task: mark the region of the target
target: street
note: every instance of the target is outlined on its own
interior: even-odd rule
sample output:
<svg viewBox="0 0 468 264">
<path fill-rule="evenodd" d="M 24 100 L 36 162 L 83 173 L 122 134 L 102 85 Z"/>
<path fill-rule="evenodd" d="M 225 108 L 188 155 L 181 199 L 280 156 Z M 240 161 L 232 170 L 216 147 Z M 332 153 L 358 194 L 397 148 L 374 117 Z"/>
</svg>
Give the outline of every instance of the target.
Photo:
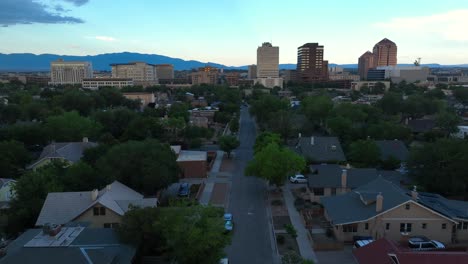
<svg viewBox="0 0 468 264">
<path fill-rule="evenodd" d="M 234 227 L 232 243 L 227 249 L 228 258 L 230 263 L 237 264 L 249 263 L 250 264 L 269 264 L 274 263 L 275 250 L 271 240 L 271 234 L 272 232 L 265 202 L 265 194 L 267 187 L 266 182 L 255 177 L 248 177 L 244 175 L 244 169 L 248 161 L 253 158 L 253 146 L 255 141 L 256 133 L 255 124 L 249 113 L 247 107 L 242 107 L 241 112 L 239 138 L 241 145 L 236 151 L 235 160 L 235 167 L 233 172 L 229 211 L 233 214 L 234 223 Z"/>
</svg>

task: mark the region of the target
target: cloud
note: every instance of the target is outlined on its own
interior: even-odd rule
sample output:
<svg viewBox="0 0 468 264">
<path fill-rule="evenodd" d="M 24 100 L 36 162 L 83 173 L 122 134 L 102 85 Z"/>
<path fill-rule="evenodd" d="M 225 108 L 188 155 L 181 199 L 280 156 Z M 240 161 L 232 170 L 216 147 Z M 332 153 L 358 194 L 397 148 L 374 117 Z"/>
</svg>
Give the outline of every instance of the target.
<svg viewBox="0 0 468 264">
<path fill-rule="evenodd" d="M 87 3 L 90 0 L 63 0 L 63 1 L 71 3 L 75 5 L 76 6 L 81 6 Z"/>
<path fill-rule="evenodd" d="M 109 42 L 112 42 L 118 40 L 112 37 L 106 36 L 94 36 L 96 37 L 91 37 L 97 40 Z"/>
<path fill-rule="evenodd" d="M 466 25 L 468 25 L 468 9 L 461 9 L 425 16 L 400 17 L 394 18 L 387 22 L 375 23 L 373 26 L 377 28 L 389 31 L 394 31 L 400 33 L 410 33 L 416 35 L 418 34 L 436 37 L 440 37 L 446 40 L 453 41 L 459 41 L 463 42 L 468 41 L 468 34 L 465 34 L 466 30 Z"/>
<path fill-rule="evenodd" d="M 47 24 L 61 24 L 65 23 L 68 24 L 85 23 L 82 19 L 70 16 L 65 16 L 60 13 L 68 11 L 58 4 L 54 7 L 50 7 L 34 0 L 0 0 L 0 26 L 6 27 L 11 25 L 40 23 Z M 67 2 L 71 2 L 76 5 L 81 5 L 87 2 L 87 0 L 66 0 Z"/>
</svg>

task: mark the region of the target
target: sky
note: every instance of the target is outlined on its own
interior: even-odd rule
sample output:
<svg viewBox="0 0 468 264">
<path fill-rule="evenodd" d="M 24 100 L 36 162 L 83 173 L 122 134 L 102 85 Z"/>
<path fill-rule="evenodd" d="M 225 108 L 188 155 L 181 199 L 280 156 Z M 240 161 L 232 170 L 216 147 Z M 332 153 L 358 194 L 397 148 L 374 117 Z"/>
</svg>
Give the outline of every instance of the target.
<svg viewBox="0 0 468 264">
<path fill-rule="evenodd" d="M 324 56 L 330 63 L 345 64 L 357 63 L 357 58 L 385 37 L 393 41 L 398 45 L 398 63 L 411 63 L 418 57 L 422 57 L 422 63 L 461 64 L 468 63 L 468 0 L 447 0 L 443 1 L 411 0 L 378 1 L 370 0 L 336 0 L 332 1 L 304 0 L 277 1 L 273 0 L 138 0 L 0 0 L 0 53 L 21 53 L 73 55 L 92 55 L 125 51 L 161 55 L 188 60 L 198 60 L 204 62 L 214 62 L 232 66 L 255 64 L 257 47 L 264 41 L 280 47 L 280 63 L 297 63 L 297 47 L 309 42 L 317 42 L 325 47 Z"/>
</svg>

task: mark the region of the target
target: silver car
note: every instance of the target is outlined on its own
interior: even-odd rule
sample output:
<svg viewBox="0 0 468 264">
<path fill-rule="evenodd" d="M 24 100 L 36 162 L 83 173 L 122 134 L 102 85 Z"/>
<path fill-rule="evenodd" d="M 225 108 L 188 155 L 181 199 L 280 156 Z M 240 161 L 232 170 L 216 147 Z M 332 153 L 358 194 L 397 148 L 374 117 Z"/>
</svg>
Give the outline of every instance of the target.
<svg viewBox="0 0 468 264">
<path fill-rule="evenodd" d="M 307 179 L 304 175 L 298 174 L 290 177 L 290 182 L 293 183 L 306 183 L 308 182 Z"/>
</svg>

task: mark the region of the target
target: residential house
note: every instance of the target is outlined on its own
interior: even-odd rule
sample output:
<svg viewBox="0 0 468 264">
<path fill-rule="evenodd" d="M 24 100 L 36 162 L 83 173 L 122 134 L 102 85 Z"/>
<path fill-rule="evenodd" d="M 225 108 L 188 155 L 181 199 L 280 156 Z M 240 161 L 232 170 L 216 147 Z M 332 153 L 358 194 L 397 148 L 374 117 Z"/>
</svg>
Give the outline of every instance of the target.
<svg viewBox="0 0 468 264">
<path fill-rule="evenodd" d="M 181 169 L 181 178 L 206 178 L 208 170 L 208 155 L 206 151 L 197 151 L 181 150 L 181 146 L 177 145 L 175 146 L 171 146 L 171 149 L 175 152 L 177 156 L 177 160 L 176 160 L 178 164 Z"/>
<path fill-rule="evenodd" d="M 421 134 L 426 133 L 431 131 L 436 127 L 436 123 L 435 120 L 431 119 L 406 119 L 405 121 L 405 125 L 411 130 L 413 134 Z"/>
<path fill-rule="evenodd" d="M 76 226 L 77 227 L 58 227 L 52 230 L 44 229 L 30 229 L 24 232 L 4 249 L 5 256 L 0 259 L 0 264 L 10 264 L 63 263 L 71 264 L 94 263 L 133 263 L 136 253 L 136 249 L 132 246 L 121 243 L 115 230 L 100 228 L 88 228 Z"/>
<path fill-rule="evenodd" d="M 96 147 L 97 143 L 87 141 L 89 139 L 85 137 L 82 142 L 64 142 L 58 143 L 54 142 L 45 147 L 42 152 L 38 160 L 33 163 L 26 168 L 31 169 L 36 169 L 49 163 L 53 160 L 61 160 L 66 162 L 72 164 L 79 161 L 83 155 L 84 151 L 89 148 Z"/>
<path fill-rule="evenodd" d="M 409 152 L 406 146 L 403 141 L 397 140 L 376 140 L 375 142 L 378 147 L 380 151 L 380 160 L 385 161 L 393 158 L 399 161 L 400 161 L 400 167 L 404 169 L 407 159 L 408 161 L 409 156 Z"/>
<path fill-rule="evenodd" d="M 336 164 L 324 164 L 320 165 L 311 165 L 310 169 L 312 173 L 308 176 L 308 186 L 310 193 L 310 200 L 319 203 L 322 197 L 332 196 L 346 193 L 370 182 L 381 176 L 390 181 L 398 185 L 408 183 L 408 177 L 396 171 L 388 171 L 378 170 L 374 168 L 358 168 L 342 167 Z"/>
<path fill-rule="evenodd" d="M 382 264 L 414 264 L 418 263 L 429 264 L 438 264 L 443 263 L 447 264 L 456 263 L 468 263 L 468 253 L 464 251 L 418 251 L 412 250 L 403 244 L 400 244 L 394 241 L 391 241 L 385 238 L 381 238 L 363 247 L 356 249 L 353 253 L 358 264 L 373 264 L 377 263 Z"/>
<path fill-rule="evenodd" d="M 457 221 L 445 215 L 438 212 L 423 204 L 418 202 L 418 194 L 415 190 L 410 193 L 396 185 L 386 180 L 379 176 L 378 178 L 370 182 L 347 193 L 335 196 L 324 197 L 320 200 L 324 207 L 325 215 L 337 240 L 342 241 L 352 241 L 354 236 L 371 236 L 377 239 L 384 237 L 393 240 L 403 240 L 409 236 L 414 236 L 418 235 L 423 236 L 446 243 L 451 243 L 453 240 L 452 230 L 456 227 Z"/>
<path fill-rule="evenodd" d="M 131 206 L 146 207 L 156 207 L 158 200 L 155 198 L 144 198 L 143 195 L 116 181 L 99 191 L 96 189 L 91 191 L 77 192 L 65 192 L 49 193 L 46 199 L 36 222 L 36 226 L 42 226 L 48 223 L 63 225 L 72 222 L 78 222 L 89 223 L 89 227 L 102 227 L 109 228 L 117 226 L 121 221 L 122 216 L 129 210 Z"/>
<path fill-rule="evenodd" d="M 0 178 L 0 210 L 8 208 L 11 200 L 14 196 L 15 194 L 13 189 L 13 185 L 17 182 L 15 180 L 6 178 Z"/>
<path fill-rule="evenodd" d="M 302 137 L 300 135 L 294 149 L 297 153 L 301 155 L 313 163 L 327 163 L 342 162 L 346 161 L 346 159 L 340 143 L 338 137 L 318 137 L 320 136 Z"/>
<path fill-rule="evenodd" d="M 218 108 L 212 107 L 206 107 L 204 108 L 195 108 L 191 110 L 189 110 L 190 116 L 190 120 L 194 121 L 196 117 L 205 117 L 208 121 L 208 126 L 214 123 L 214 118 L 217 111 L 218 113 Z"/>
</svg>

